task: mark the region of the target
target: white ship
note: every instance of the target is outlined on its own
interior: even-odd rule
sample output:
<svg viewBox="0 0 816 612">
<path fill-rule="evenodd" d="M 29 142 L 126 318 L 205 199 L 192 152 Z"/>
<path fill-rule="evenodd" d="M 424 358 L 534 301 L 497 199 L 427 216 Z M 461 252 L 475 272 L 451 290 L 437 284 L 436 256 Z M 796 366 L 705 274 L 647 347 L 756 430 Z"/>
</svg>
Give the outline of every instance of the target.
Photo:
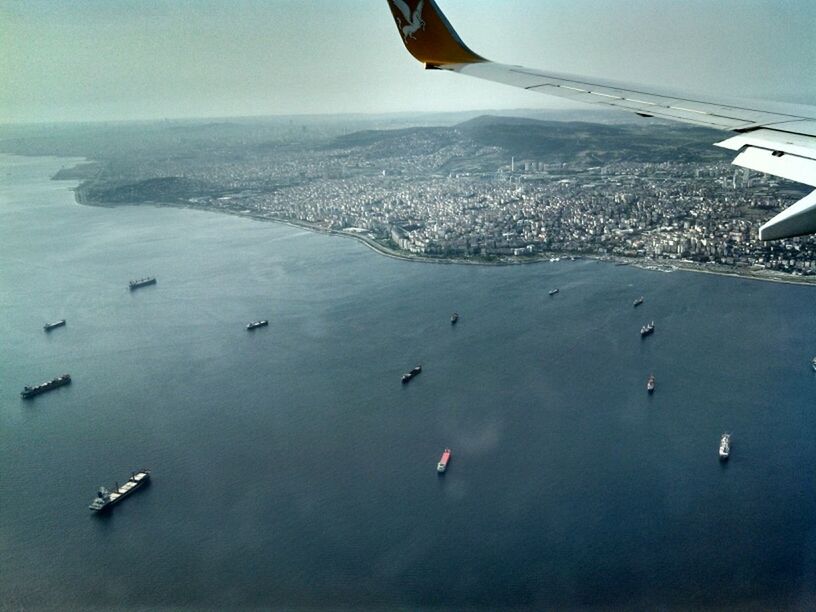
<svg viewBox="0 0 816 612">
<path fill-rule="evenodd" d="M 727 460 L 730 454 L 730 434 L 726 433 L 721 435 L 721 440 L 719 450 L 719 456 L 721 460 Z"/>
</svg>

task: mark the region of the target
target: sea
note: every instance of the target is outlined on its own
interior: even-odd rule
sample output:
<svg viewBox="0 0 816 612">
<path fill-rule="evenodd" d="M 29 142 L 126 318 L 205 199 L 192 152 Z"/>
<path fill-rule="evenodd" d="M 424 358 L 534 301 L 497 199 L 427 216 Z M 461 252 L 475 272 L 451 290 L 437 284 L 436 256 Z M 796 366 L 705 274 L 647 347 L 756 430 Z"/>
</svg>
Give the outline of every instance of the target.
<svg viewBox="0 0 816 612">
<path fill-rule="evenodd" d="M 0 167 L 0 602 L 5 609 L 430 609 L 814 609 L 816 605 L 816 375 L 809 362 L 816 353 L 816 288 L 680 271 L 659 272 L 585 259 L 512 266 L 443 265 L 397 260 L 374 252 L 358 241 L 250 218 L 151 205 L 98 208 L 75 204 L 70 182 L 50 178 L 79 159 L 2 156 Z M 102 516 L 87 509 L 99 486 L 112 487 L 140 468 L 150 468 L 152 482 Z M 70 372 L 73 383 L 29 400 L 20 399 L 21 388 Z M 733 435 L 730 461 L 718 460 L 720 435 Z M 154 275 L 158 284 L 129 292 L 128 281 Z M 453 450 L 447 474 L 436 474 L 443 449 Z M 419 363 L 423 372 L 403 386 L 400 376 Z M 269 326 L 249 332 L 244 326 L 254 319 L 269 319 Z M 45 333 L 42 324 L 64 318 L 67 326 Z M 638 330 L 653 319 L 657 332 L 642 339 Z M 653 372 L 658 386 L 651 396 L 644 386 Z"/>
</svg>

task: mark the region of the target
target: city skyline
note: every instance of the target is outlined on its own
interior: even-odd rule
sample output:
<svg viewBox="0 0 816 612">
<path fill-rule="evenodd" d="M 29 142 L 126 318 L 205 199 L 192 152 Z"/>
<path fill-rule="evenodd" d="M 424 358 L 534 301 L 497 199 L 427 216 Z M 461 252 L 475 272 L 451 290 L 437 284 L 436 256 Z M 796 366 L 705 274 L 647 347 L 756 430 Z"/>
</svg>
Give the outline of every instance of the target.
<svg viewBox="0 0 816 612">
<path fill-rule="evenodd" d="M 612 257 L 647 265 L 661 264 L 812 283 L 816 278 L 816 251 L 812 237 L 766 242 L 758 238 L 757 227 L 801 195 L 800 187 L 728 164 L 728 155 L 708 144 L 716 131 L 677 125 L 647 126 L 638 121 L 618 124 L 568 123 L 519 118 L 481 117 L 452 126 L 373 129 L 373 122 L 343 134 L 345 122 L 306 129 L 306 124 L 260 120 L 209 124 L 181 123 L 149 130 L 140 124 L 78 128 L 0 143 L 11 152 L 34 154 L 56 153 L 93 160 L 59 172 L 57 179 L 84 179 L 74 192 L 80 204 L 106 206 L 155 202 L 302 225 L 313 230 L 354 237 L 387 254 L 411 258 L 490 263 L 529 261 L 576 255 Z"/>
</svg>

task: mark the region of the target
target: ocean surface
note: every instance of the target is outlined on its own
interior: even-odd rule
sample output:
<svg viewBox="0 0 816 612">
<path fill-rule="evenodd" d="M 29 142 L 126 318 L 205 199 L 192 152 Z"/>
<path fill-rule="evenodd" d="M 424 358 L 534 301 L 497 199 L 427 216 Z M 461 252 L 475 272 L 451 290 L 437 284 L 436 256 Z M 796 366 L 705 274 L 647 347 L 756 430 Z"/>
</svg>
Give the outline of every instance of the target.
<svg viewBox="0 0 816 612">
<path fill-rule="evenodd" d="M 816 352 L 816 288 L 681 272 L 663 273 L 585 260 L 503 267 L 421 264 L 382 257 L 356 241 L 243 218 L 156 206 L 93 208 L 74 204 L 71 181 L 48 180 L 67 159 L 0 157 L 0 603 L 8 609 L 309 607 L 354 608 L 735 608 L 813 609 L 816 604 L 816 376 L 808 362 Z M 142 466 L 152 469 L 152 483 L 101 517 L 87 509 L 99 485 L 111 486 Z M 74 384 L 23 402 L 18 391 L 68 371 Z M 724 430 L 732 433 L 731 461 L 718 461 L 718 441 Z M 436 464 L 445 446 L 454 452 L 447 474 L 438 477 Z M 156 275 L 158 284 L 130 293 L 128 280 Z M 419 362 L 424 371 L 407 386 L 399 377 Z M 653 318 L 657 333 L 641 340 L 638 329 Z M 44 334 L 43 323 L 63 318 L 68 326 Z M 246 322 L 269 318 L 269 327 L 247 333 Z M 658 389 L 649 397 L 644 384 L 653 371 Z"/>
</svg>

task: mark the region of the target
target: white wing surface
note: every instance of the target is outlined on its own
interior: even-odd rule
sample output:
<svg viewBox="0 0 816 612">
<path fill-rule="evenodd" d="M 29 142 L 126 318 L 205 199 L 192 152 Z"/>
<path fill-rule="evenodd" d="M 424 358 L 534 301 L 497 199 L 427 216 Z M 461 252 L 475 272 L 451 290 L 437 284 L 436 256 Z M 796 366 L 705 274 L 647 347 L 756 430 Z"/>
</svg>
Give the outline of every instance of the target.
<svg viewBox="0 0 816 612">
<path fill-rule="evenodd" d="M 662 92 L 653 88 L 491 62 L 471 51 L 461 40 L 433 0 L 388 0 L 401 35 L 411 23 L 406 23 L 404 7 L 408 5 L 414 26 L 421 24 L 410 36 L 403 36 L 403 41 L 409 52 L 429 69 L 446 70 L 576 101 L 608 106 L 645 116 L 662 118 L 737 133 L 716 145 L 738 152 L 733 164 L 816 187 L 816 108 L 808 106 L 772 105 L 756 102 L 723 103 L 704 96 Z M 759 231 L 759 238 L 769 240 L 816 233 L 816 190 L 763 225 Z"/>
</svg>

